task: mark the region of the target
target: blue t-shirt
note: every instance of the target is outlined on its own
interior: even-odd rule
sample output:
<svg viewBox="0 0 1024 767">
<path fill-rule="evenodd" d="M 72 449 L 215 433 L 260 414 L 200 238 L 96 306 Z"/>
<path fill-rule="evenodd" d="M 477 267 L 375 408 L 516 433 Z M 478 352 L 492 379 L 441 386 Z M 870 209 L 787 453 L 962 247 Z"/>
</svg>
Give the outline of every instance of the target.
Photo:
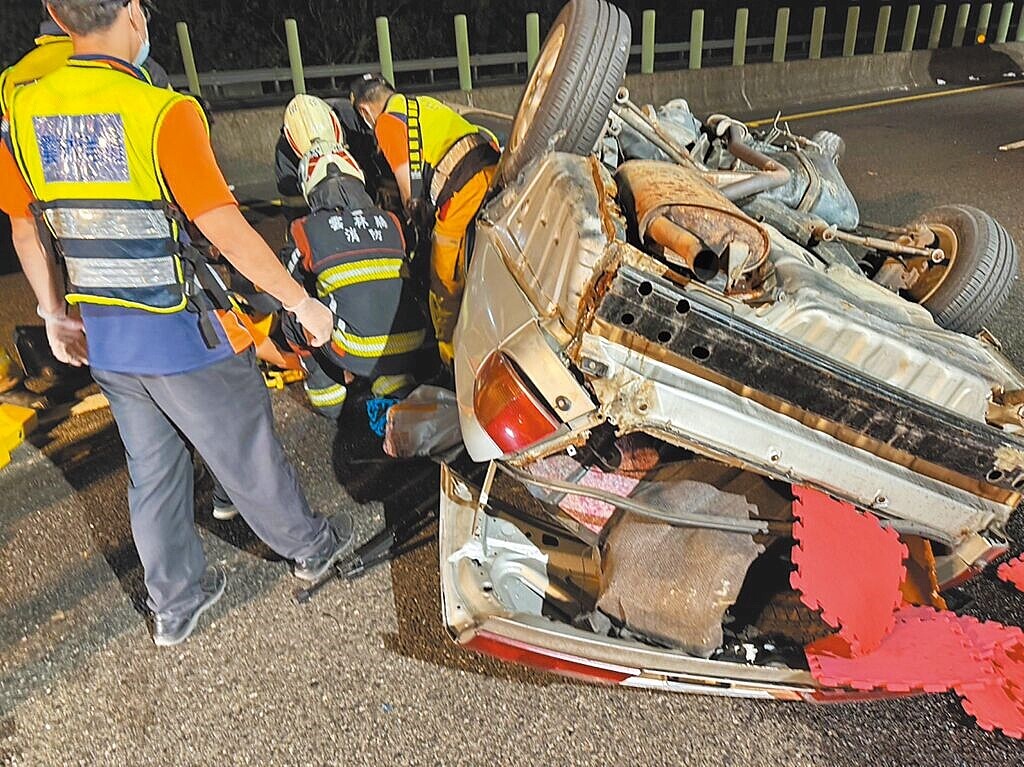
<svg viewBox="0 0 1024 767">
<path fill-rule="evenodd" d="M 235 352 L 228 340 L 220 322 L 215 317 L 213 323 L 222 342 L 215 348 L 209 350 L 201 334 L 198 314 L 186 311 L 165 315 L 124 308 L 82 304 L 80 308 L 87 335 L 90 366 L 98 370 L 132 375 L 163 376 L 186 373 L 220 362 L 233 356 Z"/>
</svg>

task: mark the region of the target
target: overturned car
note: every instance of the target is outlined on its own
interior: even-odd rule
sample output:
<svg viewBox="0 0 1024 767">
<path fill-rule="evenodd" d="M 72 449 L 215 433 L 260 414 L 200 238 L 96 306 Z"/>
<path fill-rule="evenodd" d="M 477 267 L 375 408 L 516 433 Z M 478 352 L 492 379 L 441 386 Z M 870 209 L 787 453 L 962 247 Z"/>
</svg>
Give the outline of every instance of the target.
<svg viewBox="0 0 1024 767">
<path fill-rule="evenodd" d="M 600 0 L 574 0 L 554 24 L 510 132 L 495 196 L 480 216 L 456 341 L 456 381 L 463 435 L 470 457 L 491 467 L 479 488 L 449 467 L 442 472 L 440 555 L 444 620 L 455 638 L 471 649 L 591 681 L 718 694 L 819 700 L 854 692 L 824 688 L 809 671 L 802 648 L 833 631 L 791 588 L 794 488 L 811 488 L 874 515 L 908 547 L 907 575 L 902 594 L 907 603 L 942 607 L 941 588 L 962 581 L 1008 550 L 1003 528 L 1024 493 L 1024 377 L 1009 364 L 982 326 L 1005 298 L 1018 267 L 1017 250 L 1003 228 L 973 207 L 949 206 L 908 225 L 865 234 L 854 201 L 835 167 L 842 150 L 839 137 L 751 136 L 736 122 L 721 117 L 684 135 L 687 119 L 637 108 L 620 89 L 631 39 L 627 18 Z"/>
</svg>

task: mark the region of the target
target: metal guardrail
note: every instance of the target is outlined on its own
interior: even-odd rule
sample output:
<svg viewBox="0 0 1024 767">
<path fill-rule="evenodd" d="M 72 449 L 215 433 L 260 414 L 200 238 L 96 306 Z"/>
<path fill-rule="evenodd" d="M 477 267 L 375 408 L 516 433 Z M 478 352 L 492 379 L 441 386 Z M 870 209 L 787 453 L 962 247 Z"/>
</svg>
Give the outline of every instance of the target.
<svg viewBox="0 0 1024 767">
<path fill-rule="evenodd" d="M 524 79 L 535 63 L 540 49 L 540 17 L 534 13 L 526 15 L 526 52 L 472 55 L 466 15 L 455 16 L 456 56 L 395 61 L 388 17 L 376 18 L 378 61 L 353 64 L 303 66 L 299 28 L 295 19 L 284 20 L 290 66 L 247 70 L 199 73 L 186 22 L 177 22 L 177 34 L 186 73 L 172 76 L 173 87 L 189 90 L 193 95 L 236 100 L 305 92 L 309 80 L 318 85 L 312 89 L 338 91 L 339 85 L 367 71 L 377 71 L 393 82 L 400 75 L 417 75 L 414 79 L 427 88 L 439 83 L 438 73 L 449 73 L 445 82 L 457 82 L 460 89 L 469 94 L 476 83 Z M 656 43 L 657 17 L 654 9 L 642 12 L 641 43 L 632 47 L 632 57 L 638 61 L 640 73 L 652 74 L 658 66 L 697 69 L 704 67 L 706 53 L 713 64 L 729 65 L 729 56 L 715 54 L 732 51 L 731 65 L 744 66 L 750 54 L 759 60 L 780 62 L 798 57 L 818 60 L 828 51 L 844 56 L 920 48 L 937 49 L 948 31 L 946 3 L 934 5 L 924 47 L 917 44 L 924 39 L 920 4 L 909 5 L 902 27 L 893 25 L 892 5 L 881 5 L 873 29 L 863 21 L 860 5 L 849 6 L 843 34 L 824 34 L 827 8 L 815 7 L 809 34 L 791 35 L 791 9 L 779 7 L 772 36 L 748 37 L 749 11 L 745 8 L 737 9 L 733 39 L 708 41 L 704 40 L 705 10 L 692 11 L 689 41 Z M 990 39 L 994 3 L 962 2 L 957 6 L 950 39 L 953 48 L 968 42 L 1009 42 L 1017 3 L 1012 0 L 1001 4 L 994 34 Z M 1024 43 L 1024 12 L 1018 13 L 1015 40 Z"/>
</svg>

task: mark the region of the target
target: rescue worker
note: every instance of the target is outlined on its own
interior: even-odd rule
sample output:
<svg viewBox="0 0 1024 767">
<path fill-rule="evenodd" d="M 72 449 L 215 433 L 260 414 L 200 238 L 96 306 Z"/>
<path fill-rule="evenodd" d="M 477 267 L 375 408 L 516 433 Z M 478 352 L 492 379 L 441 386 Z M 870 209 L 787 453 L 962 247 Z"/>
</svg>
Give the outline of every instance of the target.
<svg viewBox="0 0 1024 767">
<path fill-rule="evenodd" d="M 193 467 L 182 435 L 195 445 L 256 534 L 293 565 L 296 577 L 318 581 L 346 551 L 352 539 L 352 519 L 340 513 L 329 521 L 313 515 L 274 430 L 269 398 L 250 345 L 229 313 L 211 314 L 195 280 L 217 293 L 184 241 L 182 221 L 188 218 L 237 269 L 280 301 L 319 345 L 329 342 L 335 322 L 330 310 L 293 280 L 263 240 L 245 221 L 215 161 L 201 107 L 194 99 L 153 87 L 139 68 L 149 55 L 148 15 L 139 0 L 49 0 L 48 11 L 71 37 L 75 53 L 65 66 L 14 92 L 0 146 L 0 208 L 11 216 L 15 247 L 36 299 L 54 355 L 67 365 L 91 365 L 93 376 L 108 399 L 125 447 L 131 481 L 128 496 L 133 535 L 145 572 L 155 643 L 163 647 L 183 642 L 225 590 L 225 573 L 208 566 L 194 525 Z"/>
<path fill-rule="evenodd" d="M 345 145 L 349 153 L 357 162 L 367 179 L 367 188 L 376 190 L 380 183 L 381 173 L 376 161 L 377 150 L 373 133 L 355 113 L 352 103 L 346 99 L 325 100 L 309 95 L 301 94 L 294 97 L 286 108 L 283 128 L 275 149 L 275 173 L 279 193 L 287 197 L 302 197 L 299 174 L 299 165 L 303 157 L 317 141 Z"/>
<path fill-rule="evenodd" d="M 337 419 L 347 398 L 344 374 L 373 379 L 372 393 L 379 398 L 405 395 L 424 377 L 434 356 L 428 324 L 415 299 L 410 285 L 405 240 L 397 216 L 374 206 L 366 190 L 363 172 L 344 146 L 319 143 L 304 156 L 299 171 L 301 188 L 312 212 L 291 224 L 291 248 L 284 250 L 291 273 L 331 306 L 338 319 L 331 343 L 320 350 L 311 350 L 299 325 L 289 319 L 284 326 L 286 336 L 299 356 L 307 373 L 306 390 L 309 401 L 321 414 Z"/>
<path fill-rule="evenodd" d="M 473 125 L 449 107 L 430 97 L 409 97 L 398 93 L 381 77 L 365 75 L 353 84 L 352 94 L 354 106 L 366 122 L 374 127 L 377 144 L 395 175 L 403 203 L 409 216 L 431 232 L 430 281 L 430 311 L 442 359 L 450 368 L 454 355 L 452 343 L 464 289 L 467 251 L 470 247 L 475 219 L 484 202 L 494 177 L 499 156 L 497 142 L 488 133 Z"/>
</svg>

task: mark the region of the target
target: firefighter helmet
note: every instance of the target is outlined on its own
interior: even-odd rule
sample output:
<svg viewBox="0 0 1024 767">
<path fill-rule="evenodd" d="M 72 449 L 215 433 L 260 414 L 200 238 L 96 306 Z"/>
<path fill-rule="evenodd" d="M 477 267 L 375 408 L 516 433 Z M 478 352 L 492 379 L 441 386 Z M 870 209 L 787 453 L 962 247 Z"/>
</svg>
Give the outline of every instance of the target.
<svg viewBox="0 0 1024 767">
<path fill-rule="evenodd" d="M 284 131 L 287 141 L 300 158 L 319 142 L 323 142 L 332 145 L 345 143 L 344 131 L 337 115 L 325 101 L 317 97 L 301 94 L 294 97 L 286 108 L 284 120 Z"/>
<path fill-rule="evenodd" d="M 357 163 L 344 146 L 337 144 L 317 144 L 303 156 L 299 169 L 299 184 L 304 196 L 308 201 L 313 190 L 321 183 L 334 175 L 349 176 L 358 179 L 360 183 L 365 184 L 365 175 Z M 331 168 L 336 168 L 336 174 L 331 174 Z"/>
</svg>

